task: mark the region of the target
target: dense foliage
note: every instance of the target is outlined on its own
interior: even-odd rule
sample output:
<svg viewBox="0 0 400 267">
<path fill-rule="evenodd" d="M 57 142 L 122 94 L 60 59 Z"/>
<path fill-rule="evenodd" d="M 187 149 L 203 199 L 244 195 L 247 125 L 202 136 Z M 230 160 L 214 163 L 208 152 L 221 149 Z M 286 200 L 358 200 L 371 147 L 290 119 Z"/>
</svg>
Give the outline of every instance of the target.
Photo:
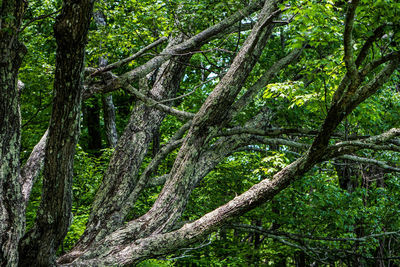
<svg viewBox="0 0 400 267">
<path fill-rule="evenodd" d="M 391 145 L 397 149 L 379 149 L 372 147 L 351 153 L 354 158 L 334 158 L 315 165 L 304 175 L 278 194 L 273 199 L 240 216 L 236 216 L 200 242 L 161 257 L 144 261 L 139 266 L 310 266 L 315 263 L 324 266 L 396 266 L 400 264 L 400 160 L 399 139 L 393 139 Z M 316 1 L 304 0 L 280 3 L 282 13 L 262 54 L 238 96 L 242 95 L 278 60 L 297 49 L 302 49 L 300 57 L 278 72 L 268 85 L 263 87 L 254 100 L 231 121 L 233 125 L 243 125 L 264 109 L 269 128 L 304 129 L 302 133 L 281 135 L 288 143 L 254 144 L 238 149 L 226 157 L 200 181 L 192 193 L 179 223 L 194 221 L 224 204 L 263 179 L 272 179 L 273 175 L 299 158 L 307 150 L 328 113 L 334 95 L 346 73 L 344 39 L 346 13 L 350 5 L 347 1 L 331 0 Z M 98 68 L 102 60 L 112 63 L 135 54 L 144 47 L 160 38 L 179 35 L 193 36 L 247 6 L 249 1 L 220 0 L 172 1 L 137 0 L 117 1 L 100 0 L 95 3 L 94 15 L 102 18 L 105 23 L 91 22 L 86 49 L 85 64 L 87 69 Z M 62 5 L 61 1 L 29 1 L 21 38 L 28 48 L 18 77 L 25 85 L 21 95 L 22 132 L 21 139 L 21 163 L 25 162 L 47 128 L 50 117 L 55 67 L 55 40 L 53 34 L 54 19 Z M 105 125 L 104 95 L 99 93 L 83 102 L 81 133 L 74 160 L 72 223 L 57 255 L 61 255 L 72 249 L 85 230 L 96 193 L 101 183 L 114 149 L 107 141 L 107 129 Z M 240 21 L 237 31 L 222 35 L 199 47 L 188 62 L 173 105 L 176 109 L 196 113 L 226 72 L 250 32 L 247 28 L 257 20 L 257 14 L 253 14 Z M 361 104 L 338 125 L 329 144 L 377 135 L 400 126 L 400 69 L 397 67 L 390 79 L 373 95 Z M 400 51 L 400 4 L 393 0 L 362 0 L 356 10 L 352 48 L 356 56 L 376 29 L 381 27 L 383 33 L 374 40 L 363 67 L 384 55 Z M 185 122 L 172 115 L 167 115 L 154 137 L 140 168 L 142 173 L 154 157 Z M 115 123 L 119 137 L 128 123 L 131 111 L 142 101 L 121 89 L 111 93 L 116 113 Z M 145 188 L 130 212 L 127 220 L 138 218 L 151 208 L 162 188 L 162 183 Z M 41 198 L 42 176 L 38 177 L 33 189 L 26 212 L 26 225 L 29 230 L 33 225 Z M 140 57 L 112 71 L 119 75 L 140 66 L 162 51 L 164 43 L 148 51 Z M 169 173 L 180 148 L 175 148 L 152 173 L 152 177 L 158 177 Z M 383 69 L 383 64 L 365 77 L 365 84 L 374 79 L 374 75 Z M 87 87 L 103 78 L 86 76 Z M 134 87 L 141 87 L 139 80 L 133 82 Z"/>
</svg>

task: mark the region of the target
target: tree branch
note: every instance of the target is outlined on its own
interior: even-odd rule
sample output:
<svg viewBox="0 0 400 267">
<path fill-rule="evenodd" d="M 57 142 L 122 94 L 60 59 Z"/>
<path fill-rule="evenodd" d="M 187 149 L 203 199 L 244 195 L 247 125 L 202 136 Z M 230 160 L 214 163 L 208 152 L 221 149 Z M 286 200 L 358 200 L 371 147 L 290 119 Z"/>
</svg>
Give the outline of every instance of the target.
<svg viewBox="0 0 400 267">
<path fill-rule="evenodd" d="M 228 117 L 232 118 L 241 110 L 251 102 L 255 95 L 259 93 L 271 80 L 275 75 L 279 73 L 280 70 L 287 66 L 294 61 L 301 55 L 302 49 L 295 49 L 286 56 L 279 60 L 270 67 L 262 76 L 262 77 L 258 79 L 256 83 L 249 88 L 232 106 L 232 108 L 228 111 L 229 113 Z"/>
<path fill-rule="evenodd" d="M 359 0 L 352 0 L 349 5 L 345 20 L 344 43 L 344 59 L 347 72 L 352 80 L 357 80 L 358 76 L 357 67 L 354 60 L 353 42 L 352 33 L 353 35 L 354 20 L 356 9 L 359 2 Z"/>
<path fill-rule="evenodd" d="M 45 133 L 40 140 L 35 146 L 32 151 L 27 161 L 21 171 L 22 193 L 26 204 L 27 204 L 33 185 L 43 166 L 45 154 L 45 149 L 46 141 L 48 134 L 48 129 Z"/>
<path fill-rule="evenodd" d="M 384 33 L 385 24 L 383 24 L 376 28 L 372 36 L 368 37 L 360 51 L 355 62 L 356 66 L 359 67 L 362 63 L 368 54 L 369 49 L 370 49 L 373 44 L 373 42 L 382 37 Z"/>
<path fill-rule="evenodd" d="M 352 95 L 347 108 L 346 113 L 348 114 L 357 106 L 366 99 L 375 93 L 388 79 L 396 69 L 398 67 L 400 60 L 400 51 L 385 67 L 381 72 L 380 72 L 369 82 L 366 85 L 362 86 L 356 90 L 354 96 Z"/>
<path fill-rule="evenodd" d="M 61 9 L 58 10 L 53 12 L 52 13 L 39 16 L 32 19 L 28 22 L 24 24 L 22 28 L 18 29 L 19 32 L 23 32 L 28 26 L 34 22 L 39 21 L 37 20 L 42 20 L 58 13 L 61 12 Z"/>
<path fill-rule="evenodd" d="M 107 71 L 110 71 L 130 62 L 138 58 L 144 54 L 147 51 L 155 47 L 169 39 L 166 37 L 161 37 L 161 38 L 152 43 L 145 47 L 139 50 L 138 52 L 131 56 L 114 63 L 108 65 L 97 69 L 92 73 L 91 72 L 90 77 L 93 77 L 101 74 Z"/>
<path fill-rule="evenodd" d="M 390 144 L 383 144 L 400 135 L 400 128 L 393 128 L 388 131 L 379 135 L 360 140 L 342 141 L 330 147 L 330 150 L 339 152 L 345 151 L 345 153 L 354 152 L 356 148 L 365 149 L 384 150 L 388 150 L 400 152 L 400 148 L 398 145 L 389 143 Z"/>
<path fill-rule="evenodd" d="M 260 9 L 264 1 L 262 0 L 257 0 L 252 2 L 246 7 L 220 22 L 215 25 L 210 27 L 187 40 L 175 45 L 168 47 L 161 52 L 165 55 L 156 56 L 144 64 L 126 73 L 105 86 L 100 87 L 91 93 L 103 92 L 104 93 L 113 91 L 124 87 L 128 84 L 136 79 L 144 76 L 160 66 L 175 54 L 180 54 L 188 52 L 204 44 L 217 35 L 241 20 L 250 14 Z"/>
<path fill-rule="evenodd" d="M 360 75 L 361 77 L 365 77 L 367 75 L 372 71 L 381 65 L 391 60 L 395 60 L 396 58 L 400 57 L 400 51 L 394 51 L 376 60 L 371 62 L 365 66 L 361 71 L 360 69 Z"/>
<path fill-rule="evenodd" d="M 148 106 L 153 107 L 162 111 L 170 114 L 173 115 L 182 120 L 192 119 L 194 116 L 194 114 L 189 112 L 183 111 L 178 110 L 163 104 L 162 104 L 151 98 L 146 96 L 140 92 L 132 86 L 128 84 L 127 86 L 126 84 L 126 90 L 148 105 Z"/>
<path fill-rule="evenodd" d="M 383 169 L 390 171 L 396 172 L 400 172 L 400 168 L 394 167 L 387 164 L 386 162 L 373 159 L 372 159 L 361 157 L 350 155 L 342 155 L 344 156 L 340 156 L 337 158 L 344 159 L 345 159 L 362 163 L 371 164 L 378 166 Z"/>
<path fill-rule="evenodd" d="M 287 135 L 309 135 L 313 136 L 319 133 L 317 132 L 319 131 L 297 128 L 272 128 L 265 130 L 259 129 L 261 128 L 243 127 L 235 127 L 233 128 L 221 131 L 214 136 L 228 136 L 242 134 L 251 134 L 261 136 L 279 136 L 284 134 Z"/>
</svg>

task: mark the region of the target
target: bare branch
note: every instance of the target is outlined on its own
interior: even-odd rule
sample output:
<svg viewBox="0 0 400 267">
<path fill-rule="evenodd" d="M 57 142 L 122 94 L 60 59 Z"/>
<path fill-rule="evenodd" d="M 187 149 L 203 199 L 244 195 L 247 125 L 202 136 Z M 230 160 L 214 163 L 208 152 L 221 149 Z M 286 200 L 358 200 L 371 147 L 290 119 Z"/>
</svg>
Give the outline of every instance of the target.
<svg viewBox="0 0 400 267">
<path fill-rule="evenodd" d="M 353 152 L 357 149 L 364 149 L 385 150 L 389 150 L 393 151 L 400 152 L 400 148 L 398 145 L 389 143 L 390 144 L 384 144 L 396 137 L 400 135 L 400 128 L 393 128 L 388 131 L 379 135 L 360 140 L 342 141 L 330 147 L 330 150 L 335 150 L 339 153 L 341 152 L 346 153 Z"/>
<path fill-rule="evenodd" d="M 400 59 L 400 51 L 396 56 L 396 57 L 391 60 L 372 80 L 365 85 L 359 88 L 355 92 L 356 97 L 350 96 L 350 100 L 346 112 L 348 114 L 357 106 L 366 99 L 375 93 L 389 78 L 399 65 Z"/>
<path fill-rule="evenodd" d="M 382 232 L 382 233 L 366 235 L 361 237 L 338 238 L 332 237 L 325 237 L 292 233 L 265 229 L 263 227 L 259 226 L 243 224 L 228 224 L 227 227 L 230 228 L 241 229 L 245 231 L 255 232 L 262 234 L 266 237 L 274 239 L 286 245 L 300 249 L 312 257 L 318 260 L 321 260 L 319 256 L 322 254 L 326 257 L 326 253 L 329 248 L 322 248 L 317 247 L 313 248 L 305 244 L 305 240 L 320 241 L 325 241 L 339 242 L 343 243 L 346 242 L 350 244 L 358 243 L 371 242 L 371 239 L 376 239 L 381 237 L 392 236 L 400 236 L 400 231 Z M 345 257 L 350 254 L 355 256 L 355 253 L 351 251 L 345 250 L 337 250 L 335 249 L 331 252 L 338 252 L 344 255 L 339 257 Z M 293 243 L 286 241 L 288 239 L 295 241 L 301 244 L 301 245 Z M 389 257 L 385 259 L 391 258 L 395 259 L 400 257 Z M 371 257 L 364 257 L 367 258 L 375 259 L 377 258 Z M 357 256 L 363 256 L 357 254 Z"/>
<path fill-rule="evenodd" d="M 373 159 L 372 159 L 361 157 L 350 155 L 344 155 L 337 158 L 344 159 L 345 159 L 362 163 L 377 165 L 377 166 L 381 167 L 381 168 L 389 171 L 400 172 L 400 168 L 394 167 L 389 165 L 385 162 Z"/>
<path fill-rule="evenodd" d="M 171 58 L 175 54 L 180 54 L 188 52 L 204 44 L 217 35 L 241 20 L 250 14 L 260 9 L 264 1 L 262 0 L 256 0 L 243 9 L 235 13 L 229 17 L 203 31 L 180 44 L 174 45 L 163 50 L 162 55 L 153 58 L 144 64 L 126 73 L 119 78 L 106 85 L 106 86 L 97 88 L 97 90 L 91 93 L 96 93 L 97 91 L 110 92 L 120 88 L 124 88 L 127 84 L 136 79 L 144 76 L 152 71 Z"/>
<path fill-rule="evenodd" d="M 60 12 L 62 10 L 60 9 L 56 11 L 49 14 L 42 15 L 34 18 L 32 19 L 28 22 L 24 24 L 22 28 L 17 31 L 22 32 L 28 27 L 28 26 L 34 22 L 45 19 L 46 18 L 50 17 Z"/>
<path fill-rule="evenodd" d="M 234 127 L 236 128 L 229 129 L 222 131 L 221 132 L 216 134 L 216 136 L 227 136 L 241 134 L 250 134 L 262 136 L 277 136 L 285 134 L 288 135 L 315 135 L 319 132 L 318 131 L 298 128 L 271 128 L 266 130 L 258 129 L 260 128 L 244 127 Z"/>
<path fill-rule="evenodd" d="M 172 98 L 159 101 L 160 105 L 162 103 L 169 102 L 181 99 L 192 94 L 196 91 L 196 89 L 209 82 L 216 79 L 216 78 L 220 78 L 220 75 L 213 77 L 206 80 L 197 85 L 189 92 L 185 94 L 181 95 L 177 97 Z"/>
<path fill-rule="evenodd" d="M 345 238 L 329 237 L 325 237 L 308 235 L 289 233 L 284 232 L 267 230 L 257 226 L 247 225 L 254 229 L 268 233 L 272 233 L 278 235 L 279 235 L 296 238 L 301 238 L 313 240 L 332 241 L 346 242 L 350 241 L 359 242 L 369 242 L 371 238 L 376 238 L 384 236 L 395 235 L 397 236 L 400 235 L 400 231 L 382 232 L 382 233 L 366 235 L 361 237 L 355 237 L 353 238 L 349 237 Z"/>
<path fill-rule="evenodd" d="M 177 110 L 166 105 L 162 104 L 151 98 L 146 96 L 140 92 L 132 86 L 128 84 L 126 87 L 127 91 L 131 93 L 148 105 L 155 108 L 167 113 L 171 114 L 183 120 L 192 119 L 194 116 L 194 114 L 189 112 Z"/>
<path fill-rule="evenodd" d="M 279 71 L 297 59 L 301 53 L 303 49 L 295 49 L 284 57 L 272 65 L 262 76 L 255 84 L 248 89 L 242 97 L 233 104 L 231 110 L 229 110 L 229 116 L 232 117 L 236 115 L 239 111 L 249 104 L 257 93 L 259 93 L 262 88 L 264 88 Z"/>
<path fill-rule="evenodd" d="M 301 149 L 305 149 L 309 148 L 309 145 L 301 143 L 286 139 L 280 138 L 267 138 L 257 137 L 253 137 L 254 139 L 255 140 L 260 143 L 270 145 L 283 145 L 291 147 L 293 147 Z"/>
<path fill-rule="evenodd" d="M 353 41 L 352 35 L 353 33 L 354 19 L 357 6 L 359 2 L 359 0 L 352 0 L 350 4 L 349 5 L 345 20 L 344 43 L 344 59 L 347 71 L 350 76 L 351 80 L 357 80 L 358 78 L 357 68 L 354 60 Z"/>
<path fill-rule="evenodd" d="M 392 52 L 376 60 L 371 62 L 365 66 L 361 71 L 360 69 L 360 74 L 363 78 L 364 77 L 367 75 L 372 71 L 381 65 L 391 60 L 395 60 L 396 58 L 400 57 L 400 51 L 394 51 L 396 52 Z"/>
<path fill-rule="evenodd" d="M 339 147 L 341 146 L 356 147 L 360 149 L 369 149 L 377 151 L 380 150 L 384 150 L 391 151 L 400 152 L 400 147 L 394 144 L 381 145 L 371 144 L 373 143 L 368 143 L 357 141 L 353 141 L 348 143 L 346 142 L 341 142 L 344 143 L 337 146 Z"/>
<path fill-rule="evenodd" d="M 161 37 L 161 38 L 152 43 L 145 47 L 139 50 L 138 52 L 131 56 L 114 63 L 108 65 L 103 67 L 101 67 L 96 70 L 91 74 L 90 75 L 91 77 L 96 76 L 104 72 L 113 70 L 138 58 L 144 54 L 147 51 L 155 47 L 164 42 L 169 38 L 166 37 Z"/>
<path fill-rule="evenodd" d="M 317 150 L 321 147 L 326 147 L 334 131 L 339 123 L 361 103 L 376 92 L 389 78 L 399 64 L 400 58 L 398 57 L 392 60 L 371 80 L 366 84 L 362 86 L 353 83 L 352 88 L 343 93 L 345 87 L 342 87 L 343 91 L 338 94 L 339 88 L 335 95 L 331 107 L 325 119 L 320 132 L 314 141 L 311 150 Z M 347 87 L 350 83 L 349 77 L 346 75 L 341 82 L 345 83 Z M 322 155 L 318 155 L 319 159 Z"/>
<path fill-rule="evenodd" d="M 359 67 L 367 56 L 368 52 L 372 45 L 374 41 L 375 41 L 383 36 L 384 32 L 385 24 L 381 25 L 377 28 L 374 31 L 373 35 L 369 36 L 361 49 L 360 53 L 359 53 L 355 62 L 356 66 Z"/>
<path fill-rule="evenodd" d="M 22 193 L 26 204 L 27 204 L 33 185 L 43 166 L 45 154 L 45 149 L 46 141 L 48 134 L 48 129 L 40 140 L 35 146 L 21 172 Z"/>
</svg>

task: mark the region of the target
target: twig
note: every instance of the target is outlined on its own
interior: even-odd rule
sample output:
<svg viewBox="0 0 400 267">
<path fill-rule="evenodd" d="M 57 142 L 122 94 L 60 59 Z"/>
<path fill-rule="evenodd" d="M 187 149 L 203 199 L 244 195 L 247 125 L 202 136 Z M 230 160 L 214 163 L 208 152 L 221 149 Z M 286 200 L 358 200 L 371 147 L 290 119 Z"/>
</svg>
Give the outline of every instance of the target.
<svg viewBox="0 0 400 267">
<path fill-rule="evenodd" d="M 31 24 L 36 21 L 44 19 L 56 14 L 60 12 L 63 9 L 60 9 L 56 11 L 49 14 L 39 16 L 34 18 L 25 24 L 24 25 L 23 27 L 18 30 L 18 32 L 22 32 Z"/>
<path fill-rule="evenodd" d="M 114 63 L 108 65 L 104 67 L 100 68 L 93 72 L 90 76 L 91 77 L 98 75 L 101 73 L 112 70 L 132 61 L 141 56 L 147 51 L 162 43 L 167 40 L 167 37 L 163 37 L 143 48 L 133 55 Z"/>
<path fill-rule="evenodd" d="M 174 98 L 166 99 L 158 102 L 160 103 L 164 103 L 174 101 L 183 98 L 192 94 L 196 91 L 196 89 L 205 84 L 215 79 L 220 77 L 221 76 L 217 76 L 210 78 L 203 82 L 202 82 L 193 88 L 193 90 L 183 95 Z"/>
</svg>

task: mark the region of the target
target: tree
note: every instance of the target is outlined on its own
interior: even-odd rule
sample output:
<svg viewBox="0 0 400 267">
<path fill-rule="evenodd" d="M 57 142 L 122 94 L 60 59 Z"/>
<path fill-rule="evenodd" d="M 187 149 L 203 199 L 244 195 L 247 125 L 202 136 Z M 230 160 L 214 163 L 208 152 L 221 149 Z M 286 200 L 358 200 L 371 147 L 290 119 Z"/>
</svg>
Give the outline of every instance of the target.
<svg viewBox="0 0 400 267">
<path fill-rule="evenodd" d="M 24 51 L 19 35 L 29 24 L 22 25 L 27 6 L 24 1 L 2 1 L 1 6 L 1 95 L 1 188 L 1 246 L 0 257 L 2 265 L 73 266 L 126 265 L 174 252 L 180 248 L 202 240 L 230 220 L 272 200 L 278 193 L 297 181 L 316 166 L 333 159 L 360 162 L 377 165 L 386 170 L 398 172 L 399 168 L 384 161 L 362 157 L 359 151 L 399 151 L 400 129 L 392 124 L 383 132 L 361 136 L 357 134 L 350 138 L 347 132 L 341 130 L 341 123 L 395 75 L 400 61 L 398 21 L 399 4 L 378 2 L 373 13 L 369 13 L 369 2 L 354 0 L 346 4 L 329 2 L 297 1 L 285 3 L 279 0 L 255 0 L 248 4 L 223 1 L 217 7 L 221 14 L 205 13 L 193 22 L 188 14 L 191 8 L 178 1 L 175 6 L 167 1 L 164 7 L 172 17 L 164 23 L 173 29 L 152 24 L 146 38 L 158 39 L 130 56 L 111 64 L 84 68 L 85 46 L 94 1 L 64 1 L 54 25 L 54 36 L 57 44 L 51 117 L 48 129 L 21 169 L 21 156 L 18 74 Z M 85 230 L 71 250 L 56 259 L 56 252 L 66 236 L 71 219 L 73 164 L 79 134 L 82 101 L 98 95 L 105 96 L 120 89 L 132 97 L 135 104 L 129 114 L 129 119 L 113 151 L 94 199 Z M 298 157 L 282 162 L 282 157 L 265 159 L 268 164 L 256 176 L 263 178 L 246 191 L 213 210 L 187 223 L 181 220 L 195 187 L 225 159 L 241 151 L 262 149 L 280 151 L 294 150 Z M 25 209 L 33 186 L 43 164 L 42 194 L 34 223 L 29 231 L 25 231 Z M 120 11 L 118 4 L 105 2 L 99 5 L 94 26 L 103 34 L 109 25 L 100 22 L 110 13 L 117 24 L 120 14 L 132 12 L 128 4 Z M 155 185 L 163 185 L 150 209 L 142 214 L 131 214 L 135 204 L 146 189 Z M 186 80 L 199 79 L 197 88 L 216 79 L 204 98 L 197 97 L 185 103 L 190 97 L 183 89 Z M 160 147 L 159 138 L 168 113 L 182 122 L 175 122 L 176 131 L 168 134 L 169 140 Z M 130 69 L 127 64 L 166 42 L 164 49 L 149 59 Z M 296 115 L 299 121 L 289 123 L 280 118 L 278 104 L 286 115 Z M 158 168 L 179 149 L 171 165 L 165 167 L 165 174 L 159 175 Z M 227 38 L 232 54 L 217 46 L 217 40 Z M 104 53 L 88 54 L 88 65 L 93 63 L 92 57 L 106 59 Z M 199 9 L 211 8 L 213 2 L 201 1 Z M 204 54 L 208 50 L 215 51 L 215 62 Z M 109 97 L 105 105 L 104 118 L 112 105 Z M 314 111 L 303 106 L 306 101 L 314 102 Z M 295 125 L 310 119 L 314 114 L 317 119 L 305 125 Z M 115 118 L 111 114 L 106 125 L 114 125 Z M 153 20 L 164 17 L 155 11 Z M 269 57 L 267 50 L 279 51 Z M 94 33 L 91 40 L 96 44 L 98 40 Z M 199 69 L 191 66 L 201 61 Z M 102 48 L 108 42 L 101 39 Z M 295 113 L 288 109 L 296 105 Z M 217 21 L 211 26 L 209 18 Z M 168 38 L 159 36 L 169 32 Z M 329 72 L 333 79 L 326 80 Z M 109 61 L 114 55 L 107 55 Z M 201 52 L 204 58 L 197 57 Z"/>
</svg>

